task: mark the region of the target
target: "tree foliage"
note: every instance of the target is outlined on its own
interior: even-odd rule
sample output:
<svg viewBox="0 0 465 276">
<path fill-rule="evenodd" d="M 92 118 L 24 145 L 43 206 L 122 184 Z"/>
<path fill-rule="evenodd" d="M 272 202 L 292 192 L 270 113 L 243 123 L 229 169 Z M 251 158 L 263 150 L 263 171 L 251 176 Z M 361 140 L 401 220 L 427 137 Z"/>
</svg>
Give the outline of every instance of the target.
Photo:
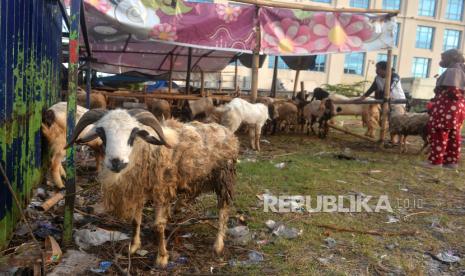
<svg viewBox="0 0 465 276">
<path fill-rule="evenodd" d="M 368 88 L 368 81 L 362 81 L 351 84 L 334 84 L 336 85 L 329 84 L 325 84 L 321 87 L 331 93 L 335 93 L 343 95 L 349 97 L 355 97 L 360 96 L 365 92 L 364 90 Z"/>
</svg>

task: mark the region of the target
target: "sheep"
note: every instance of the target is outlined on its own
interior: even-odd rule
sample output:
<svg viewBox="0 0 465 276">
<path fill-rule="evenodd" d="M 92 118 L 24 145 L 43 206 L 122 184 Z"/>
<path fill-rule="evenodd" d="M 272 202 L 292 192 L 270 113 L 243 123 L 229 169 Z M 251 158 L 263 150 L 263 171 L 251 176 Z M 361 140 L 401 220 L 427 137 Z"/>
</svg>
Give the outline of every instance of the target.
<svg viewBox="0 0 465 276">
<path fill-rule="evenodd" d="M 235 98 L 226 105 L 214 108 L 208 114 L 207 121 L 219 122 L 233 132 L 236 132 L 242 124 L 246 124 L 248 128 L 251 149 L 260 151 L 260 138 L 263 126 L 269 118 L 268 109 L 264 104 L 260 103 L 252 104 L 241 98 Z"/>
<path fill-rule="evenodd" d="M 66 143 L 66 120 L 67 102 L 59 102 L 51 107 L 43 113 L 41 128 L 43 134 L 47 141 L 51 151 L 51 174 L 53 183 L 60 189 L 64 189 L 64 185 L 61 176 L 66 177 L 66 173 L 61 163 L 66 154 L 64 147 Z M 103 153 L 101 147 L 102 141 L 99 139 L 86 143 L 85 144 L 95 151 L 96 168 L 98 172 L 100 162 L 103 158 Z M 77 105 L 76 116 L 76 123 L 80 120 L 83 114 L 88 111 L 87 109 Z M 88 128 L 81 133 L 85 135 L 88 130 Z"/>
<path fill-rule="evenodd" d="M 211 110 L 214 106 L 214 104 L 212 98 L 208 97 L 203 97 L 198 100 L 188 100 L 184 107 L 182 112 L 184 117 L 183 119 L 187 121 L 204 119 L 206 115 L 207 110 Z"/>
<path fill-rule="evenodd" d="M 99 92 L 92 92 L 90 95 L 90 109 L 101 108 L 107 108 L 107 104 L 105 95 Z M 87 98 L 86 92 L 82 91 L 83 90 L 78 90 L 77 97 L 77 104 L 82 106 L 86 106 L 87 102 L 86 101 L 86 96 Z"/>
<path fill-rule="evenodd" d="M 171 118 L 171 109 L 170 104 L 167 100 L 161 99 L 151 99 L 151 100 L 147 102 L 148 109 L 158 120 L 167 119 Z"/>
<path fill-rule="evenodd" d="M 108 99 L 108 109 L 115 109 L 119 107 L 123 107 L 123 104 L 126 102 L 139 103 L 139 101 L 136 97 L 132 97 L 114 96 L 109 96 Z"/>
<path fill-rule="evenodd" d="M 425 113 L 400 113 L 391 112 L 389 120 L 389 129 L 392 141 L 395 135 L 399 135 L 399 148 L 400 154 L 407 151 L 406 139 L 408 135 L 418 135 L 422 137 L 424 143 L 419 153 L 421 153 L 426 149 L 428 145 L 428 141 L 427 136 L 428 136 L 427 127 L 429 119 L 429 114 Z"/>
<path fill-rule="evenodd" d="M 286 133 L 290 132 L 289 131 L 290 125 L 294 125 L 297 123 L 298 113 L 298 109 L 296 105 L 294 103 L 290 102 L 276 102 L 272 104 L 275 105 L 275 109 L 277 112 L 277 116 L 275 115 L 276 119 L 274 119 L 273 126 L 272 134 L 274 134 L 275 133 L 277 128 L 281 128 L 282 125 L 285 124 Z"/>
<path fill-rule="evenodd" d="M 315 133 L 313 126 L 315 122 L 319 122 L 319 134 L 320 138 L 325 138 L 329 130 L 329 126 L 328 123 L 336 113 L 335 106 L 332 101 L 329 99 L 325 101 L 315 100 L 310 102 L 304 107 L 303 112 L 303 116 L 307 123 L 307 134 L 309 136 L 310 130 Z"/>
<path fill-rule="evenodd" d="M 155 211 L 155 231 L 158 237 L 158 253 L 155 264 L 165 268 L 168 262 L 168 255 L 164 233 L 169 214 L 170 205 L 179 197 L 186 196 L 193 199 L 204 192 L 215 192 L 218 200 L 219 216 L 219 225 L 214 248 L 215 254 L 221 254 L 224 248 L 224 239 L 227 229 L 228 209 L 232 202 L 233 190 L 235 183 L 235 166 L 239 151 L 239 142 L 233 133 L 225 127 L 217 124 L 204 124 L 199 122 L 183 123 L 170 119 L 161 123 L 150 112 L 140 109 L 126 110 L 119 109 L 110 111 L 100 110 L 92 110 L 86 113 L 79 122 L 72 137 L 72 143 L 101 137 L 105 146 L 105 154 L 104 165 L 98 177 L 102 187 L 104 205 L 108 211 L 123 219 L 133 220 L 133 237 L 129 253 L 135 253 L 141 246 L 140 231 L 142 220 L 142 211 L 146 202 L 152 201 Z M 90 125 L 94 125 L 87 135 L 79 139 L 81 131 Z"/>
</svg>

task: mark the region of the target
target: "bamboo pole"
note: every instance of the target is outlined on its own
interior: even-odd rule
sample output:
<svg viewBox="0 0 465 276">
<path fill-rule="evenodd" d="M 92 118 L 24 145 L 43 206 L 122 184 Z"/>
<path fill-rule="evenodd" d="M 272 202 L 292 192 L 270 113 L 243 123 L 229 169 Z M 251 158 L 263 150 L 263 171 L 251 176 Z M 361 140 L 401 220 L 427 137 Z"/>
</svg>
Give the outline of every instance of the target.
<svg viewBox="0 0 465 276">
<path fill-rule="evenodd" d="M 377 140 L 369 137 L 367 136 L 362 135 L 355 133 L 343 128 L 336 126 L 337 125 L 328 124 L 329 127 L 342 132 L 346 134 L 348 134 L 356 137 L 359 138 L 372 142 L 377 142 Z"/>
<path fill-rule="evenodd" d="M 169 77 L 169 83 L 168 92 L 171 93 L 172 93 L 173 83 L 173 77 L 172 77 L 174 62 L 174 57 L 172 53 L 170 55 L 170 60 Z"/>
<path fill-rule="evenodd" d="M 263 6 L 266 7 L 281 8 L 292 9 L 296 9 L 306 11 L 312 11 L 335 12 L 341 12 L 362 13 L 378 13 L 397 14 L 401 12 L 398 10 L 392 10 L 374 9 L 352 8 L 339 8 L 320 6 L 316 6 L 307 4 L 297 3 L 293 3 L 273 1 L 263 0 L 234 0 L 233 2 L 243 3 L 248 4 L 254 5 L 259 7 Z"/>
<path fill-rule="evenodd" d="M 66 135 L 67 145 L 71 142 L 72 135 L 75 129 L 76 117 L 76 110 L 77 106 L 76 101 L 77 84 L 78 78 L 79 52 L 79 25 L 81 0 L 71 0 L 71 22 L 69 40 L 69 44 L 68 87 L 67 112 L 67 122 Z M 76 172 L 75 163 L 75 146 L 71 145 L 66 151 L 66 181 L 65 185 L 66 191 L 65 197 L 64 222 L 63 241 L 65 245 L 70 245 L 72 242 L 73 218 L 75 198 L 75 176 Z"/>
<path fill-rule="evenodd" d="M 388 49 L 387 56 L 387 70 L 385 79 L 384 96 L 384 102 L 382 106 L 381 121 L 381 128 L 380 132 L 379 141 L 382 145 L 384 144 L 384 140 L 387 129 L 388 124 L 389 106 L 390 94 L 391 86 L 392 68 L 391 70 L 392 64 L 392 49 Z"/>
<path fill-rule="evenodd" d="M 188 49 L 188 62 L 187 66 L 186 83 L 186 94 L 190 95 L 190 85 L 191 73 L 192 53 L 192 49 L 190 46 Z"/>
<path fill-rule="evenodd" d="M 294 82 L 293 95 L 294 98 L 296 96 L 298 83 L 299 80 L 300 70 L 296 70 L 295 78 Z"/>
<path fill-rule="evenodd" d="M 88 66 L 86 73 L 86 108 L 89 109 L 90 109 L 90 102 L 91 84 L 91 74 L 92 70 L 90 66 L 90 62 L 89 61 Z"/>
<path fill-rule="evenodd" d="M 270 96 L 273 98 L 277 97 L 276 96 L 277 84 L 276 86 L 277 81 L 278 65 L 278 61 L 279 57 L 277 56 L 275 56 L 273 71 L 272 83 Z"/>
<path fill-rule="evenodd" d="M 303 95 L 305 91 L 304 82 L 303 81 L 300 82 L 301 86 L 301 91 Z"/>
<path fill-rule="evenodd" d="M 253 52 L 252 63 L 252 67 L 251 88 L 251 99 L 252 103 L 255 103 L 258 95 L 258 71 L 259 63 L 260 41 L 260 36 L 261 38 L 260 27 L 258 20 L 257 22 L 256 29 L 255 48 Z M 259 9 L 257 6 L 256 8 L 256 13 L 258 17 L 258 14 Z"/>
<path fill-rule="evenodd" d="M 200 74 L 200 80 L 201 84 L 200 93 L 203 98 L 204 94 L 204 73 L 201 69 Z"/>
<path fill-rule="evenodd" d="M 235 66 L 234 81 L 234 89 L 237 89 L 238 85 L 238 61 L 236 58 L 235 62 Z"/>
</svg>

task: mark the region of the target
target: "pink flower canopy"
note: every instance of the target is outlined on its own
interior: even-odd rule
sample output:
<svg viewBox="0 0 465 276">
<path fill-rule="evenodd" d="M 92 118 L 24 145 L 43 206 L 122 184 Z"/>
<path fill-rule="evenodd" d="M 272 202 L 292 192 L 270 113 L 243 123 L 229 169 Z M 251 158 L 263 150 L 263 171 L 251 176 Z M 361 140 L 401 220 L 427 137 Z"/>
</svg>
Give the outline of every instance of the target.
<svg viewBox="0 0 465 276">
<path fill-rule="evenodd" d="M 190 55 L 192 70 L 207 72 L 215 72 L 223 70 L 237 54 L 251 53 L 255 47 L 256 35 L 255 27 L 259 24 L 261 28 L 261 54 L 288 56 L 300 56 L 336 52 L 368 51 L 386 49 L 393 46 L 396 29 L 395 19 L 385 13 L 381 15 L 329 12 L 308 12 L 297 10 L 262 7 L 256 14 L 256 7 L 252 5 L 199 3 L 165 0 L 85 0 L 84 10 L 86 31 L 86 36 L 81 35 L 81 45 L 85 45 L 87 40 L 93 60 L 92 67 L 112 73 L 117 73 L 135 70 L 155 74 L 166 72 L 172 67 L 174 72 L 183 72 L 187 70 L 187 64 Z M 84 56 L 86 51 L 81 51 Z"/>
</svg>

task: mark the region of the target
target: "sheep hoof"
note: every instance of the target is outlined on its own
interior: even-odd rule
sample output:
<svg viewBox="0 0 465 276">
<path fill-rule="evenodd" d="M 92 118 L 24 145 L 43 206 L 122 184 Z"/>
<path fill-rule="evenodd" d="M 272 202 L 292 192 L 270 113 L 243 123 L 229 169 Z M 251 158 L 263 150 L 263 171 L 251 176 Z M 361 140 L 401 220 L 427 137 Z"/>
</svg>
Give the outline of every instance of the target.
<svg viewBox="0 0 465 276">
<path fill-rule="evenodd" d="M 131 244 L 130 249 L 130 254 L 132 254 L 136 253 L 136 252 L 140 247 L 140 243 L 134 243 L 136 244 Z"/>
<path fill-rule="evenodd" d="M 168 264 L 168 260 L 169 256 L 167 255 L 165 256 L 157 255 L 156 261 L 156 265 L 162 268 L 166 268 L 167 264 Z"/>
<path fill-rule="evenodd" d="M 218 240 L 218 238 L 215 242 L 214 247 L 214 251 L 217 256 L 218 256 L 222 255 L 224 248 L 224 244 L 223 240 Z"/>
</svg>

